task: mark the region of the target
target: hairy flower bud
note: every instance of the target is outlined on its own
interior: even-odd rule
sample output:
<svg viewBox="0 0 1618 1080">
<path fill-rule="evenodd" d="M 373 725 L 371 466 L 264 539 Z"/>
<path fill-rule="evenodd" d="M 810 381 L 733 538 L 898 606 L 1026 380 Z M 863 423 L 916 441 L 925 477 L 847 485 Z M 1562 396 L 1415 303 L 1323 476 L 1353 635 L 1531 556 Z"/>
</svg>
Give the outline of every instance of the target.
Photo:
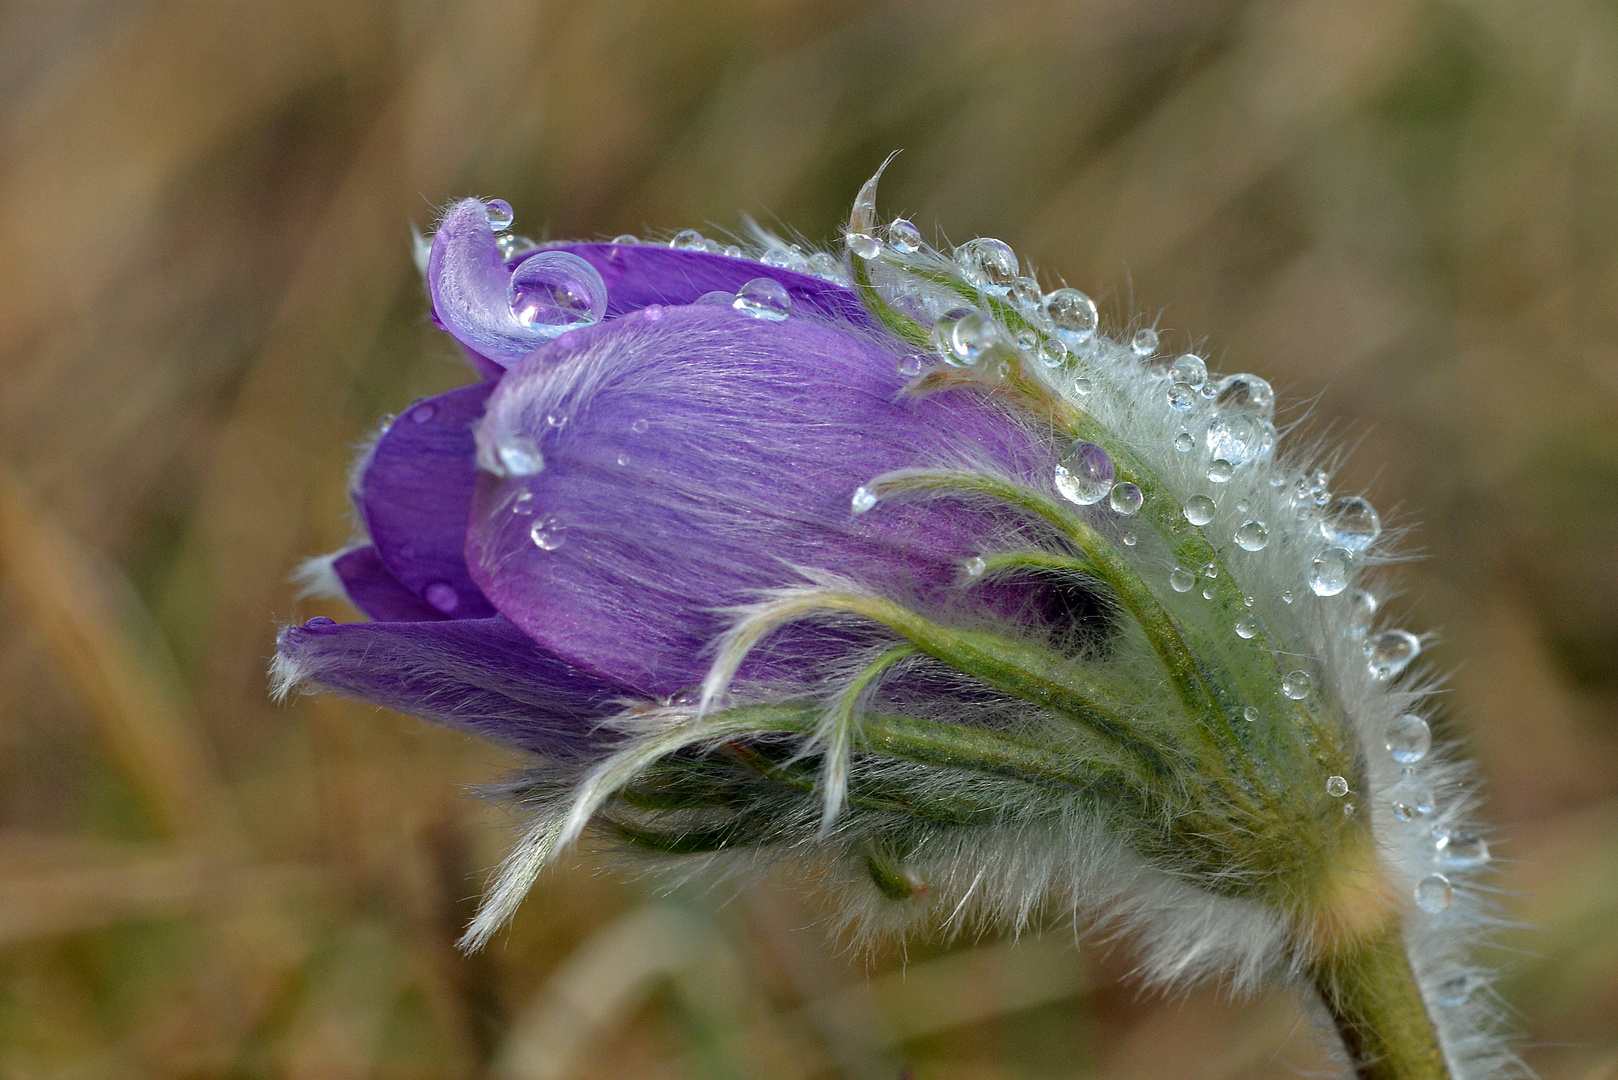
<svg viewBox="0 0 1618 1080">
<path fill-rule="evenodd" d="M 980 238 L 946 254 L 926 246 L 909 222 L 878 223 L 873 179 L 857 198 L 841 261 L 762 236 L 747 255 L 686 231 L 669 242 L 536 246 L 505 235 L 510 207 L 465 200 L 446 211 L 425 264 L 435 314 L 486 380 L 414 405 L 391 424 L 358 470 L 354 493 L 368 540 L 313 567 L 376 622 L 285 629 L 275 664 L 280 692 L 305 682 L 471 728 L 531 750 L 537 765 L 514 785 L 533 821 L 467 936 L 477 945 L 502 923 L 543 864 L 587 827 L 682 864 L 740 871 L 770 861 L 806 868 L 837 887 L 843 920 L 869 934 L 984 924 L 1017 928 L 1055 911 L 1086 911 L 1136 933 L 1148 981 L 1168 987 L 1219 977 L 1242 989 L 1289 977 L 1313 986 L 1362 1076 L 1481 1075 L 1505 1062 L 1467 945 L 1485 913 L 1472 879 L 1490 860 L 1486 840 L 1462 820 L 1471 807 L 1463 770 L 1431 745 L 1418 635 L 1380 625 L 1365 575 L 1383 558 L 1383 525 L 1374 507 L 1280 444 L 1271 386 L 1254 374 L 1211 375 L 1199 356 L 1163 357 L 1151 328 L 1119 341 L 1100 332 L 1094 303 L 1071 287 L 1045 293 L 1007 244 Z"/>
</svg>

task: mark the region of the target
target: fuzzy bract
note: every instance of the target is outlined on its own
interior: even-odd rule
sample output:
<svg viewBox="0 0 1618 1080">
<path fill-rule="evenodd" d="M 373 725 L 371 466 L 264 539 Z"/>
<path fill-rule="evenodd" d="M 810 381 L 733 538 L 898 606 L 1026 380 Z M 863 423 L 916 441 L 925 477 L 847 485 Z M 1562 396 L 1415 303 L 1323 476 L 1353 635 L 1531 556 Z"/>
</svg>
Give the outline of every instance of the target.
<svg viewBox="0 0 1618 1080">
<path fill-rule="evenodd" d="M 306 570 L 375 621 L 340 625 L 321 619 L 282 631 L 274 670 L 278 690 L 318 686 L 471 729 L 529 751 L 533 768 L 507 785 L 530 822 L 467 937 L 479 944 L 512 912 L 535 873 L 588 826 L 682 872 L 798 869 L 834 893 L 836 919 L 864 934 L 1027 924 L 1071 913 L 1135 935 L 1146 981 L 1172 987 L 1217 977 L 1242 990 L 1285 977 L 1313 985 L 1363 1075 L 1375 1061 L 1402 1061 L 1400 1075 L 1485 1075 L 1509 1064 L 1470 944 L 1490 918 L 1474 880 L 1490 861 L 1486 840 L 1470 824 L 1467 773 L 1430 741 L 1420 637 L 1380 624 L 1370 580 L 1388 544 L 1378 512 L 1281 439 L 1271 386 L 1254 374 L 1212 375 L 1201 357 L 1161 355 L 1154 329 L 1108 337 L 1083 292 L 1043 287 L 1006 244 L 984 238 L 941 253 L 907 221 L 878 224 L 874 180 L 859 194 L 840 258 L 759 233 L 743 251 L 685 231 L 668 242 L 536 245 L 508 233 L 509 206 L 466 199 L 445 211 L 424 264 L 436 322 L 458 340 L 483 381 L 410 405 L 368 450 L 352 485 L 364 538 Z M 1437 1037 L 1385 1035 L 1416 1015 Z"/>
</svg>

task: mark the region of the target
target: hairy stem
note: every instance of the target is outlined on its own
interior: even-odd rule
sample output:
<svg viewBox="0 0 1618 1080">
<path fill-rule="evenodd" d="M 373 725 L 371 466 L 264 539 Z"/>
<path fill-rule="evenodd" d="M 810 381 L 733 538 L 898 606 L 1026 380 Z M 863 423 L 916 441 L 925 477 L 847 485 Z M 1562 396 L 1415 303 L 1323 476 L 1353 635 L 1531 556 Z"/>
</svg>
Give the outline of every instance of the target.
<svg viewBox="0 0 1618 1080">
<path fill-rule="evenodd" d="M 1332 1019 L 1360 1080 L 1449 1080 L 1450 1074 L 1405 949 L 1399 922 L 1390 920 L 1379 932 L 1351 941 L 1310 965 L 1309 972 L 1313 984 Z"/>
</svg>

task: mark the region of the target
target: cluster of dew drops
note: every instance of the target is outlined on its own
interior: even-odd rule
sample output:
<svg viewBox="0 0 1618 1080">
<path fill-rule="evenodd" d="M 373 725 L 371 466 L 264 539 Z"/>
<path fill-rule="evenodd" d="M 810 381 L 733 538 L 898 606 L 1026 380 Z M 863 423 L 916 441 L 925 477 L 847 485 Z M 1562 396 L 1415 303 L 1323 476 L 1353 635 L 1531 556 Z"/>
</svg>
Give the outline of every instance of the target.
<svg viewBox="0 0 1618 1080">
<path fill-rule="evenodd" d="M 1186 420 L 1173 442 L 1175 451 L 1187 454 L 1197 446 L 1196 427 L 1211 458 L 1205 477 L 1211 485 L 1227 485 L 1243 467 L 1270 457 L 1276 448 L 1275 395 L 1268 381 L 1248 373 L 1212 377 L 1203 358 L 1189 352 L 1171 360 L 1159 356 L 1160 337 L 1152 328 L 1139 328 L 1124 347 L 1100 336 L 1097 305 L 1082 291 L 1065 286 L 1046 293 L 1004 241 L 979 237 L 954 249 L 955 268 L 968 285 L 1015 308 L 1027 325 L 1013 336 L 1015 346 L 1053 370 L 1079 359 L 1140 363 L 1158 377 L 1163 406 Z M 1381 519 L 1371 502 L 1357 496 L 1332 497 L 1323 469 L 1290 478 L 1278 475 L 1270 483 L 1286 492 L 1298 525 L 1319 543 L 1304 583 L 1316 597 L 1344 596 L 1372 678 L 1383 683 L 1397 678 L 1422 651 L 1420 638 L 1401 628 L 1371 633 L 1378 602 L 1373 593 L 1348 588 L 1356 563 L 1381 534 Z M 546 249 L 510 233 L 513 211 L 502 199 L 485 203 L 501 257 L 513 265 L 508 298 L 514 320 L 537 338 L 548 339 L 599 321 L 605 314 L 605 285 L 590 263 L 568 252 Z M 932 354 L 910 354 L 899 361 L 899 374 L 916 378 L 935 362 L 971 368 L 1008 338 L 999 321 L 941 290 L 896 298 L 931 326 Z M 1136 515 L 1146 496 L 1135 483 L 1116 481 L 1111 458 L 1101 446 L 1078 439 L 1054 468 L 1053 485 L 1062 497 L 1078 506 L 1106 505 L 1121 518 Z M 1423 717 L 1406 712 L 1388 726 L 1384 748 L 1405 771 L 1391 809 L 1401 823 L 1433 817 L 1439 809 L 1432 790 L 1420 786 L 1416 766 L 1431 748 L 1431 730 Z M 1491 860 L 1486 841 L 1476 832 L 1433 828 L 1434 871 L 1415 884 L 1414 899 L 1420 910 L 1435 916 L 1451 907 L 1455 887 L 1444 872 L 1477 869 Z M 791 296 L 779 281 L 760 276 L 733 292 L 709 292 L 694 303 L 727 307 L 752 318 L 779 322 L 791 314 Z M 915 224 L 902 218 L 887 225 L 884 238 L 852 231 L 845 239 L 851 254 L 868 261 L 889 258 L 900 264 L 926 247 Z M 853 284 L 843 263 L 826 251 L 806 253 L 796 244 L 773 243 L 757 259 L 769 267 L 808 274 L 845 286 Z M 508 476 L 532 475 L 543 469 L 543 456 L 531 435 L 515 434 L 495 449 L 497 469 Z M 1244 519 L 1230 539 L 1242 552 L 1261 552 L 1271 541 L 1271 526 L 1237 506 Z M 688 228 L 667 241 L 670 248 L 741 258 L 748 254 Z M 529 532 L 535 548 L 550 552 L 562 545 L 562 529 L 547 515 L 535 517 Z M 1207 494 L 1188 497 L 1181 508 L 1186 521 L 1200 529 L 1212 523 L 1218 504 Z M 1314 690 L 1310 673 L 1295 669 L 1284 674 L 1279 690 L 1288 699 L 1302 701 Z M 1175 565 L 1167 582 L 1179 594 L 1196 589 L 1199 573 Z M 862 485 L 852 495 L 851 509 L 859 515 L 877 506 L 879 495 Z M 1260 623 L 1248 612 L 1233 627 L 1244 640 L 1258 636 Z M 1326 782 L 1327 794 L 1342 799 L 1351 794 L 1348 779 L 1334 774 Z M 518 492 L 512 512 L 532 516 L 532 493 Z M 1079 376 L 1071 385 L 1080 397 L 1093 391 L 1091 380 Z M 985 573 L 985 561 L 974 556 L 965 567 L 973 578 Z M 641 239 L 627 234 L 613 238 L 614 245 L 640 245 Z M 1242 716 L 1253 723 L 1261 712 L 1249 705 Z M 550 415 L 548 425 L 561 428 L 567 418 Z M 1210 564 L 1199 575 L 1215 578 L 1218 564 Z M 661 311 L 653 305 L 641 317 L 656 320 Z M 1125 530 L 1121 542 L 1132 547 L 1137 537 Z M 1211 600 L 1217 593 L 1209 583 L 1201 594 Z"/>
<path fill-rule="evenodd" d="M 1276 448 L 1275 395 L 1268 381 L 1248 373 L 1211 377 L 1203 358 L 1187 352 L 1171 361 L 1158 357 L 1159 335 L 1151 328 L 1138 329 L 1124 347 L 1098 335 L 1098 309 L 1089 295 L 1068 286 L 1045 293 L 1033 277 L 1023 275 L 1019 257 L 1004 241 L 979 237 L 954 249 L 959 275 L 974 288 L 1014 307 L 1027 325 L 1013 336 L 1016 346 L 1053 370 L 1078 359 L 1139 363 L 1158 377 L 1163 407 L 1186 419 L 1172 446 L 1187 454 L 1197 445 L 1196 426 L 1211 459 L 1205 477 L 1211 485 L 1227 485 L 1241 468 L 1270 457 Z M 1383 526 L 1374 505 L 1359 496 L 1332 497 L 1325 471 L 1314 469 L 1292 479 L 1278 474 L 1270 483 L 1284 492 L 1305 537 L 1319 543 L 1303 583 L 1318 598 L 1344 596 L 1372 680 L 1387 683 L 1402 674 L 1422 651 L 1421 639 L 1403 628 L 1371 632 L 1379 601 L 1370 591 L 1349 588 L 1356 562 L 1379 538 Z M 1105 503 L 1116 514 L 1128 518 L 1141 509 L 1145 495 L 1135 483 L 1116 481 L 1111 458 L 1100 445 L 1077 439 L 1054 467 L 1053 486 L 1063 498 L 1081 507 Z M 936 359 L 953 366 L 974 367 L 1009 335 L 991 315 L 944 300 L 931 309 L 933 356 L 913 355 L 901 362 L 901 373 L 915 377 Z M 1400 823 L 1433 817 L 1439 810 L 1432 790 L 1421 786 L 1416 766 L 1431 749 L 1431 729 L 1422 716 L 1405 712 L 1386 729 L 1385 750 L 1405 772 L 1391 807 Z M 1434 871 L 1415 884 L 1414 901 L 1424 913 L 1439 915 L 1454 902 L 1454 885 L 1444 872 L 1478 869 L 1491 859 L 1486 841 L 1475 832 L 1432 828 Z M 902 260 L 924 246 L 913 222 L 898 218 L 886 228 L 886 242 L 871 234 L 849 233 L 846 243 L 855 256 L 872 261 L 891 251 Z M 1230 539 L 1242 552 L 1261 552 L 1271 541 L 1271 525 L 1246 515 L 1247 505 L 1236 504 L 1244 518 Z M 1185 500 L 1181 512 L 1189 523 L 1202 529 L 1214 520 L 1217 503 L 1200 493 Z M 1300 702 L 1313 692 L 1309 672 L 1293 669 L 1284 675 L 1279 689 L 1286 698 Z M 1197 587 L 1199 572 L 1175 565 L 1168 578 L 1171 590 L 1185 594 Z M 855 514 L 875 507 L 879 495 L 862 485 L 851 498 Z M 1245 640 L 1258 635 L 1259 623 L 1250 612 L 1237 619 L 1234 629 Z M 1333 774 L 1325 782 L 1328 795 L 1343 799 L 1351 793 L 1347 778 Z M 974 556 L 965 567 L 973 578 L 985 572 L 984 559 Z M 1081 397 L 1094 390 L 1090 379 L 1079 377 L 1072 386 Z M 1248 705 L 1242 714 L 1249 723 L 1259 719 L 1259 709 Z M 1202 578 L 1217 577 L 1217 563 L 1201 569 Z M 1212 600 L 1218 593 L 1207 583 L 1201 595 Z M 1135 535 L 1125 530 L 1121 542 L 1133 547 Z M 1296 599 L 1289 590 L 1280 597 L 1289 605 Z"/>
</svg>

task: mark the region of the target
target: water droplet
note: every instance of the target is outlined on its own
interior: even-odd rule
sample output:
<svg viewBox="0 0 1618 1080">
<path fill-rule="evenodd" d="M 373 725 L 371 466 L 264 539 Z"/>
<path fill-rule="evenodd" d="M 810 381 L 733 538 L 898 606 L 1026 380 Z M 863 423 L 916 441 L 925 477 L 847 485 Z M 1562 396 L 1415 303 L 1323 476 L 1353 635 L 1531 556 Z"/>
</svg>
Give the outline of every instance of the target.
<svg viewBox="0 0 1618 1080">
<path fill-rule="evenodd" d="M 647 432 L 649 428 L 649 421 L 644 418 L 638 418 L 631 423 L 630 427 L 632 432 L 636 434 L 643 434 Z"/>
<path fill-rule="evenodd" d="M 1246 721 L 1250 723 L 1256 722 L 1260 716 L 1260 710 L 1256 707 L 1251 705 L 1244 708 L 1243 712 L 1243 716 Z"/>
<path fill-rule="evenodd" d="M 568 415 L 561 413 L 549 413 L 545 418 L 547 425 L 551 427 L 560 429 L 566 425 L 568 421 Z"/>
<path fill-rule="evenodd" d="M 1240 499 L 1236 502 L 1235 506 L 1236 512 L 1244 514 L 1250 510 L 1250 503 L 1245 499 Z"/>
<path fill-rule="evenodd" d="M 587 261 L 569 252 L 547 249 L 531 255 L 514 268 L 508 286 L 508 301 L 516 322 L 537 336 L 553 338 L 569 330 L 596 323 L 604 316 L 607 305 L 607 289 L 599 273 Z"/>
<path fill-rule="evenodd" d="M 1176 382 L 1169 387 L 1166 393 L 1166 400 L 1170 407 L 1177 411 L 1189 411 L 1197 402 L 1197 396 L 1195 390 L 1187 384 Z"/>
<path fill-rule="evenodd" d="M 1266 547 L 1269 541 L 1269 531 L 1267 527 L 1262 521 L 1254 520 L 1247 520 L 1235 532 L 1234 539 L 1238 547 L 1246 551 L 1255 552 L 1262 550 Z"/>
<path fill-rule="evenodd" d="M 1183 453 L 1191 450 L 1195 442 L 1189 432 L 1182 431 L 1175 438 L 1173 444 L 1176 450 Z"/>
<path fill-rule="evenodd" d="M 1308 582 L 1312 591 L 1319 596 L 1333 596 L 1342 592 L 1347 586 L 1352 570 L 1352 554 L 1341 547 L 1329 547 L 1318 553 L 1312 561 Z"/>
<path fill-rule="evenodd" d="M 1212 499 L 1202 495 L 1196 495 L 1187 500 L 1183 508 L 1183 514 L 1187 521 L 1199 527 L 1208 524 L 1213 518 L 1216 507 Z"/>
<path fill-rule="evenodd" d="M 1135 484 L 1128 482 L 1115 484 L 1111 492 L 1109 502 L 1113 511 L 1121 515 L 1127 516 L 1135 514 L 1142 506 L 1144 499 L 1141 489 Z"/>
<path fill-rule="evenodd" d="M 424 599 L 434 608 L 443 614 L 450 614 L 459 606 L 460 596 L 452 585 L 442 581 L 434 581 L 425 586 L 423 593 Z"/>
<path fill-rule="evenodd" d="M 1076 379 L 1073 385 L 1074 392 L 1079 396 L 1088 396 L 1092 390 L 1092 382 L 1089 378 L 1081 377 Z"/>
<path fill-rule="evenodd" d="M 851 501 L 853 513 L 858 514 L 863 514 L 875 507 L 879 498 L 877 494 L 862 484 L 854 491 Z"/>
<path fill-rule="evenodd" d="M 1237 636 L 1243 639 L 1252 639 L 1259 633 L 1259 626 L 1256 618 L 1250 614 L 1245 614 L 1237 620 L 1234 628 Z"/>
<path fill-rule="evenodd" d="M 1172 382 L 1184 384 L 1194 391 L 1203 386 L 1207 378 L 1206 365 L 1202 358 L 1194 354 L 1188 353 L 1180 356 L 1169 366 L 1168 373 Z"/>
<path fill-rule="evenodd" d="M 916 226 L 909 220 L 901 218 L 892 222 L 887 228 L 888 241 L 894 250 L 901 254 L 913 254 L 923 246 L 922 238 Z"/>
<path fill-rule="evenodd" d="M 1020 272 L 1018 257 L 1009 245 L 997 239 L 979 238 L 967 242 L 956 249 L 955 259 L 968 283 L 976 288 L 995 295 L 1005 295 Z"/>
<path fill-rule="evenodd" d="M 514 515 L 525 516 L 531 516 L 534 510 L 534 496 L 532 492 L 527 490 L 518 491 L 512 500 L 511 511 Z"/>
<path fill-rule="evenodd" d="M 1070 355 L 1067 346 L 1059 340 L 1053 339 L 1048 339 L 1040 345 L 1039 355 L 1042 363 L 1047 367 L 1054 368 L 1059 366 L 1066 362 Z"/>
<path fill-rule="evenodd" d="M 1020 350 L 1031 351 L 1038 343 L 1038 334 L 1029 328 L 1025 328 L 1016 332 L 1015 339 Z"/>
<path fill-rule="evenodd" d="M 791 306 L 791 298 L 784 286 L 773 278 L 761 277 L 748 281 L 738 289 L 732 307 L 754 318 L 769 321 L 781 321 L 788 317 Z"/>
<path fill-rule="evenodd" d="M 1412 713 L 1404 713 L 1389 724 L 1385 742 L 1386 748 L 1393 760 L 1404 765 L 1412 764 L 1423 758 L 1429 751 L 1431 744 L 1431 730 L 1424 718 Z"/>
<path fill-rule="evenodd" d="M 928 358 L 918 354 L 912 354 L 901 359 L 898 363 L 898 372 L 909 379 L 919 376 L 928 366 Z"/>
<path fill-rule="evenodd" d="M 514 215 L 511 205 L 507 201 L 500 199 L 493 199 L 485 202 L 485 216 L 490 227 L 495 233 L 503 232 L 511 227 L 514 221 Z"/>
<path fill-rule="evenodd" d="M 1326 791 L 1331 797 L 1340 798 L 1347 795 L 1349 791 L 1349 784 L 1346 778 L 1340 775 L 1331 775 L 1326 782 Z"/>
<path fill-rule="evenodd" d="M 1212 455 L 1239 466 L 1264 456 L 1268 449 L 1273 449 L 1273 431 L 1264 420 L 1245 410 L 1234 409 L 1215 415 L 1209 422 L 1205 435 L 1205 444 Z"/>
<path fill-rule="evenodd" d="M 1397 800 L 1393 800 L 1390 805 L 1395 818 L 1401 822 L 1409 822 L 1416 814 L 1413 808 L 1407 803 Z"/>
<path fill-rule="evenodd" d="M 1202 574 L 1211 579 L 1219 577 L 1219 566 L 1217 562 L 1211 561 L 1202 568 Z"/>
<path fill-rule="evenodd" d="M 611 243 L 615 245 L 625 246 L 630 245 L 638 245 L 640 242 L 639 238 L 633 234 L 621 234 L 612 238 Z"/>
<path fill-rule="evenodd" d="M 627 467 L 630 463 L 630 458 L 628 454 L 624 453 L 619 453 L 616 458 L 616 464 L 621 467 Z"/>
<path fill-rule="evenodd" d="M 968 575 L 975 578 L 984 574 L 986 570 L 986 563 L 984 559 L 978 556 L 974 556 L 966 561 L 965 568 Z"/>
<path fill-rule="evenodd" d="M 836 257 L 827 252 L 819 251 L 809 256 L 808 263 L 808 269 L 811 274 L 825 280 L 841 283 L 846 281 L 845 272 L 843 266 Z"/>
<path fill-rule="evenodd" d="M 645 322 L 656 322 L 661 320 L 664 313 L 664 309 L 662 305 L 654 304 L 641 309 L 640 316 Z"/>
<path fill-rule="evenodd" d="M 411 409 L 408 415 L 411 421 L 418 424 L 424 424 L 433 420 L 437 412 L 437 406 L 430 402 L 425 402 Z"/>
<path fill-rule="evenodd" d="M 508 261 L 520 255 L 536 250 L 539 246 L 529 238 L 507 233 L 496 236 L 496 249 L 502 261 Z"/>
<path fill-rule="evenodd" d="M 495 455 L 501 474 L 511 476 L 527 476 L 539 473 L 544 467 L 543 455 L 534 439 L 522 432 L 510 436 L 495 447 Z"/>
<path fill-rule="evenodd" d="M 1070 348 L 1078 347 L 1093 336 L 1098 324 L 1098 314 L 1095 303 L 1085 294 L 1076 289 L 1062 288 L 1047 294 L 1041 302 L 1041 309 L 1050 321 L 1054 332 Z"/>
<path fill-rule="evenodd" d="M 1228 461 L 1222 458 L 1215 458 L 1210 464 L 1206 476 L 1210 482 L 1222 484 L 1230 481 L 1234 475 L 1234 466 Z"/>
<path fill-rule="evenodd" d="M 1486 865 L 1491 858 L 1487 843 L 1482 836 L 1474 832 L 1464 831 L 1446 832 L 1438 838 L 1435 847 L 1434 863 L 1444 869 L 1455 870 L 1470 870 Z"/>
<path fill-rule="evenodd" d="M 1255 603 L 1255 597 L 1248 595 L 1250 596 L 1244 596 L 1243 601 L 1244 606 L 1249 609 L 1253 607 Z"/>
<path fill-rule="evenodd" d="M 1159 336 L 1156 330 L 1149 328 L 1142 328 L 1135 333 L 1131 340 L 1131 350 L 1138 357 L 1143 359 L 1149 357 L 1156 352 L 1159 345 Z"/>
<path fill-rule="evenodd" d="M 1294 597 L 1290 589 L 1282 592 L 1280 597 L 1283 602 L 1290 605 L 1294 602 Z"/>
<path fill-rule="evenodd" d="M 692 229 L 678 231 L 671 239 L 669 243 L 670 247 L 681 250 L 694 250 L 701 251 L 706 249 L 707 240 L 698 230 Z"/>
<path fill-rule="evenodd" d="M 554 518 L 545 516 L 535 520 L 531 526 L 529 532 L 531 542 L 538 548 L 545 551 L 552 551 L 557 549 L 561 546 L 563 541 L 560 527 Z"/>
<path fill-rule="evenodd" d="M 1422 650 L 1420 639 L 1411 632 L 1400 629 L 1395 629 L 1382 632 L 1366 639 L 1363 648 L 1372 677 L 1377 681 L 1389 681 L 1403 672 Z"/>
<path fill-rule="evenodd" d="M 720 253 L 727 257 L 735 258 L 739 258 L 743 257 L 743 250 L 737 245 L 725 245 Z"/>
<path fill-rule="evenodd" d="M 1312 678 L 1306 671 L 1294 669 L 1284 676 L 1281 686 L 1281 690 L 1286 697 L 1293 700 L 1302 700 L 1309 696 L 1312 689 Z"/>
<path fill-rule="evenodd" d="M 722 290 L 715 290 L 703 294 L 693 301 L 693 305 L 700 306 L 720 306 L 731 307 L 735 299 L 735 294 Z"/>
<path fill-rule="evenodd" d="M 1217 593 L 1215 587 L 1211 585 L 1207 585 L 1202 591 L 1201 595 L 1206 600 L 1213 600 Z"/>
<path fill-rule="evenodd" d="M 786 246 L 772 246 L 764 252 L 759 261 L 767 266 L 799 272 L 808 272 L 808 259 L 797 244 Z"/>
<path fill-rule="evenodd" d="M 882 242 L 875 237 L 868 234 L 857 232 L 847 233 L 846 240 L 849 251 L 861 259 L 871 260 L 876 258 L 882 253 Z"/>
<path fill-rule="evenodd" d="M 1443 1007 L 1453 1008 L 1463 1005 L 1472 992 L 1482 983 L 1467 973 L 1444 980 L 1436 987 L 1434 995 L 1436 1003 Z"/>
<path fill-rule="evenodd" d="M 1008 297 L 1019 309 L 1028 314 L 1037 315 L 1040 302 L 1044 299 L 1039 283 L 1033 277 L 1019 276 L 1012 282 Z"/>
<path fill-rule="evenodd" d="M 1326 509 L 1319 529 L 1326 539 L 1337 546 L 1356 552 L 1363 551 L 1377 539 L 1382 527 L 1379 515 L 1370 502 L 1357 496 L 1334 499 Z"/>
<path fill-rule="evenodd" d="M 1273 389 L 1267 381 L 1255 375 L 1243 373 L 1227 376 L 1218 382 L 1214 396 L 1216 408 L 1220 411 L 1243 410 L 1263 419 L 1273 417 L 1275 400 Z"/>
<path fill-rule="evenodd" d="M 1188 592 L 1194 587 L 1196 579 L 1192 572 L 1176 565 L 1171 572 L 1169 578 L 1170 585 L 1173 590 L 1180 593 Z"/>
<path fill-rule="evenodd" d="M 1137 538 L 1133 532 L 1126 532 L 1122 534 L 1122 542 L 1127 547 L 1131 547 L 1135 546 L 1137 542 Z"/>
<path fill-rule="evenodd" d="M 1001 336 L 998 326 L 991 320 L 976 312 L 968 312 L 955 320 L 949 327 L 945 360 L 958 366 L 971 366 L 976 364 L 984 354 L 1001 341 Z"/>
<path fill-rule="evenodd" d="M 1412 797 L 1412 807 L 1418 815 L 1425 816 L 1434 812 L 1437 808 L 1436 793 L 1430 788 L 1419 788 Z"/>
<path fill-rule="evenodd" d="M 1079 505 L 1092 505 L 1109 495 L 1114 483 L 1114 472 L 1111 460 L 1103 448 L 1093 443 L 1080 440 L 1074 442 L 1055 468 L 1054 483 L 1059 493 L 1068 500 Z"/>
<path fill-rule="evenodd" d="M 1350 620 L 1351 632 L 1358 637 L 1363 637 L 1368 633 L 1378 607 L 1378 601 L 1374 594 L 1362 589 L 1355 589 L 1349 594 L 1348 601 L 1350 608 Z"/>
</svg>

